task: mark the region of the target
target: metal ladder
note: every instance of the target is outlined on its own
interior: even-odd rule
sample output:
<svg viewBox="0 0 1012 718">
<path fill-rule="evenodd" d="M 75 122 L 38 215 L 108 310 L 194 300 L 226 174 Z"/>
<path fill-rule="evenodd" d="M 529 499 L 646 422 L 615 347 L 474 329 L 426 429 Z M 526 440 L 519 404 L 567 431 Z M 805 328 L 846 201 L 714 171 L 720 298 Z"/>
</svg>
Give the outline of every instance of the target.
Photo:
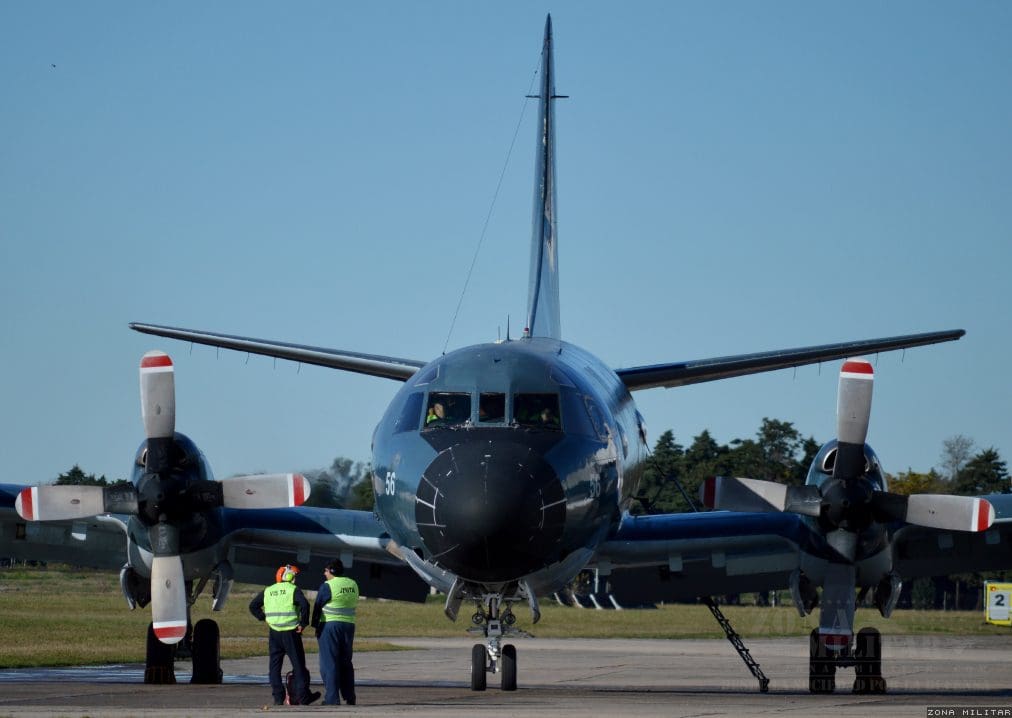
<svg viewBox="0 0 1012 718">
<path fill-rule="evenodd" d="M 765 675 L 758 664 L 752 656 L 739 635 L 733 628 L 728 620 L 711 597 L 704 597 L 702 601 L 709 609 L 725 633 L 728 640 L 733 646 L 754 677 L 759 681 L 759 691 L 766 694 L 769 689 L 769 680 Z"/>
</svg>

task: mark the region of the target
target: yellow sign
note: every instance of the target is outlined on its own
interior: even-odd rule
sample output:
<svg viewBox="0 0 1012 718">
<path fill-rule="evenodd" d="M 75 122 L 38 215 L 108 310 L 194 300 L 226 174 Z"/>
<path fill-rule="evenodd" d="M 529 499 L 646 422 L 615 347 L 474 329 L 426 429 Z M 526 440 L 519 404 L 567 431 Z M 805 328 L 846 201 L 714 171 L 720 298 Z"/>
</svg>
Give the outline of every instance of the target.
<svg viewBox="0 0 1012 718">
<path fill-rule="evenodd" d="M 1012 583 L 1003 583 L 987 581 L 985 585 L 986 602 L 985 607 L 985 621 L 992 624 L 1012 626 Z"/>
</svg>

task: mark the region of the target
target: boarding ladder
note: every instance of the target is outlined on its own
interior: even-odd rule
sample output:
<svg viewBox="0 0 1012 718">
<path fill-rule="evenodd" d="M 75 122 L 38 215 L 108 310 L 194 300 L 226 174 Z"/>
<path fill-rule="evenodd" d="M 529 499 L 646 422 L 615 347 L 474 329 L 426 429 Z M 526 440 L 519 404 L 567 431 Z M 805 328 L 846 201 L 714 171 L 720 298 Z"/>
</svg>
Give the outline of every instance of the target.
<svg viewBox="0 0 1012 718">
<path fill-rule="evenodd" d="M 757 661 L 750 654 L 741 637 L 735 630 L 712 597 L 707 596 L 700 599 L 707 606 L 718 623 L 723 630 L 727 638 L 755 678 L 759 681 L 759 691 L 766 694 L 769 689 L 769 680 L 765 675 Z M 683 497 L 686 503 L 695 511 L 699 511 L 695 502 L 691 500 L 681 483 L 675 475 L 668 474 L 666 479 L 673 482 Z"/>
</svg>

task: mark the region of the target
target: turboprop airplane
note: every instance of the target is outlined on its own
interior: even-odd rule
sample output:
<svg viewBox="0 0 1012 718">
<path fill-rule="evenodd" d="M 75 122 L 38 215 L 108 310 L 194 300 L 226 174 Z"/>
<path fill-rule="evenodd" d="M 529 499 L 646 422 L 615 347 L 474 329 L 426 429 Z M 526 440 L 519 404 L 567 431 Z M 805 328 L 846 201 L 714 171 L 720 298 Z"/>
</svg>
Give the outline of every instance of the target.
<svg viewBox="0 0 1012 718">
<path fill-rule="evenodd" d="M 285 474 L 266 480 L 264 506 L 290 503 L 288 508 L 250 508 L 235 496 L 260 491 L 250 476 L 210 484 L 210 469 L 193 442 L 162 423 L 150 429 L 135 459 L 133 494 L 95 493 L 56 487 L 0 487 L 3 555 L 121 565 L 127 602 L 140 605 L 150 594 L 157 624 L 166 605 L 175 637 L 190 605 L 212 577 L 214 607 L 221 608 L 231 579 L 263 582 L 295 552 L 297 563 L 317 567 L 338 554 L 367 596 L 423 600 L 432 586 L 446 595 L 444 613 L 454 621 L 464 603 L 474 604 L 470 631 L 481 636 L 471 652 L 471 689 L 486 690 L 488 674 L 498 675 L 503 691 L 517 688 L 517 651 L 510 639 L 524 635 L 513 607 L 527 603 L 532 624 L 540 619 L 539 599 L 561 590 L 584 568 L 596 571 L 620 602 L 638 603 L 791 587 L 810 610 L 819 584 L 827 601 L 848 604 L 847 591 L 888 576 L 885 605 L 896 595 L 894 577 L 1012 566 L 1012 506 L 1007 501 L 944 497 L 877 498 L 869 521 L 889 526 L 864 532 L 864 517 L 849 506 L 869 492 L 885 488 L 877 460 L 859 461 L 864 445 L 848 418 L 838 440 L 821 450 L 807 489 L 797 495 L 738 479 L 712 483 L 718 505 L 750 511 L 631 516 L 628 512 L 649 453 L 646 427 L 630 392 L 657 387 L 672 387 L 960 339 L 961 329 L 613 370 L 590 353 L 562 339 L 556 211 L 555 100 L 552 23 L 548 17 L 542 46 L 533 233 L 526 324 L 521 338 L 470 346 L 424 361 L 142 323 L 129 325 L 141 333 L 349 371 L 403 382 L 375 428 L 372 445 L 374 512 L 293 507 L 306 485 Z M 834 667 L 853 653 L 862 657 L 862 690 L 882 690 L 879 645 L 851 650 L 850 621 L 831 624 L 838 632 L 820 632 L 820 661 L 833 649 Z M 219 681 L 217 630 L 212 621 L 200 642 L 194 627 L 194 680 Z M 176 410 L 166 382 L 145 386 L 142 374 L 144 417 Z M 172 666 L 160 648 L 166 636 L 151 631 L 148 644 L 149 674 Z M 724 501 L 750 493 L 784 511 Z M 167 356 L 155 352 L 145 360 L 168 366 Z M 171 566 L 171 590 L 158 585 Z M 10 520 L 15 502 L 23 520 Z M 862 542 L 878 542 L 878 553 Z"/>
</svg>

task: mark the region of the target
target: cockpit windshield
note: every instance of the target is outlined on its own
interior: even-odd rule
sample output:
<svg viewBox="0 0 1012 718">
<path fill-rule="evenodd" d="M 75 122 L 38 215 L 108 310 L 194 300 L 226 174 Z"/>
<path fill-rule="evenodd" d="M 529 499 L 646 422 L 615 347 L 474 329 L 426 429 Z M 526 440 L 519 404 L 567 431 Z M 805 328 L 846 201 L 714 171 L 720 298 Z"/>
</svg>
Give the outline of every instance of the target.
<svg viewBox="0 0 1012 718">
<path fill-rule="evenodd" d="M 506 395 L 503 393 L 481 393 L 479 397 L 479 412 L 478 419 L 480 423 L 501 423 L 505 422 L 506 408 Z"/>
<path fill-rule="evenodd" d="M 558 394 L 548 393 L 519 393 L 514 395 L 513 412 L 515 422 L 522 426 L 534 427 L 552 430 L 561 430 Z"/>
<path fill-rule="evenodd" d="M 431 428 L 464 425 L 470 421 L 471 413 L 471 395 L 464 393 L 434 392 L 429 394 L 428 404 L 425 421 L 425 428 Z"/>
</svg>

